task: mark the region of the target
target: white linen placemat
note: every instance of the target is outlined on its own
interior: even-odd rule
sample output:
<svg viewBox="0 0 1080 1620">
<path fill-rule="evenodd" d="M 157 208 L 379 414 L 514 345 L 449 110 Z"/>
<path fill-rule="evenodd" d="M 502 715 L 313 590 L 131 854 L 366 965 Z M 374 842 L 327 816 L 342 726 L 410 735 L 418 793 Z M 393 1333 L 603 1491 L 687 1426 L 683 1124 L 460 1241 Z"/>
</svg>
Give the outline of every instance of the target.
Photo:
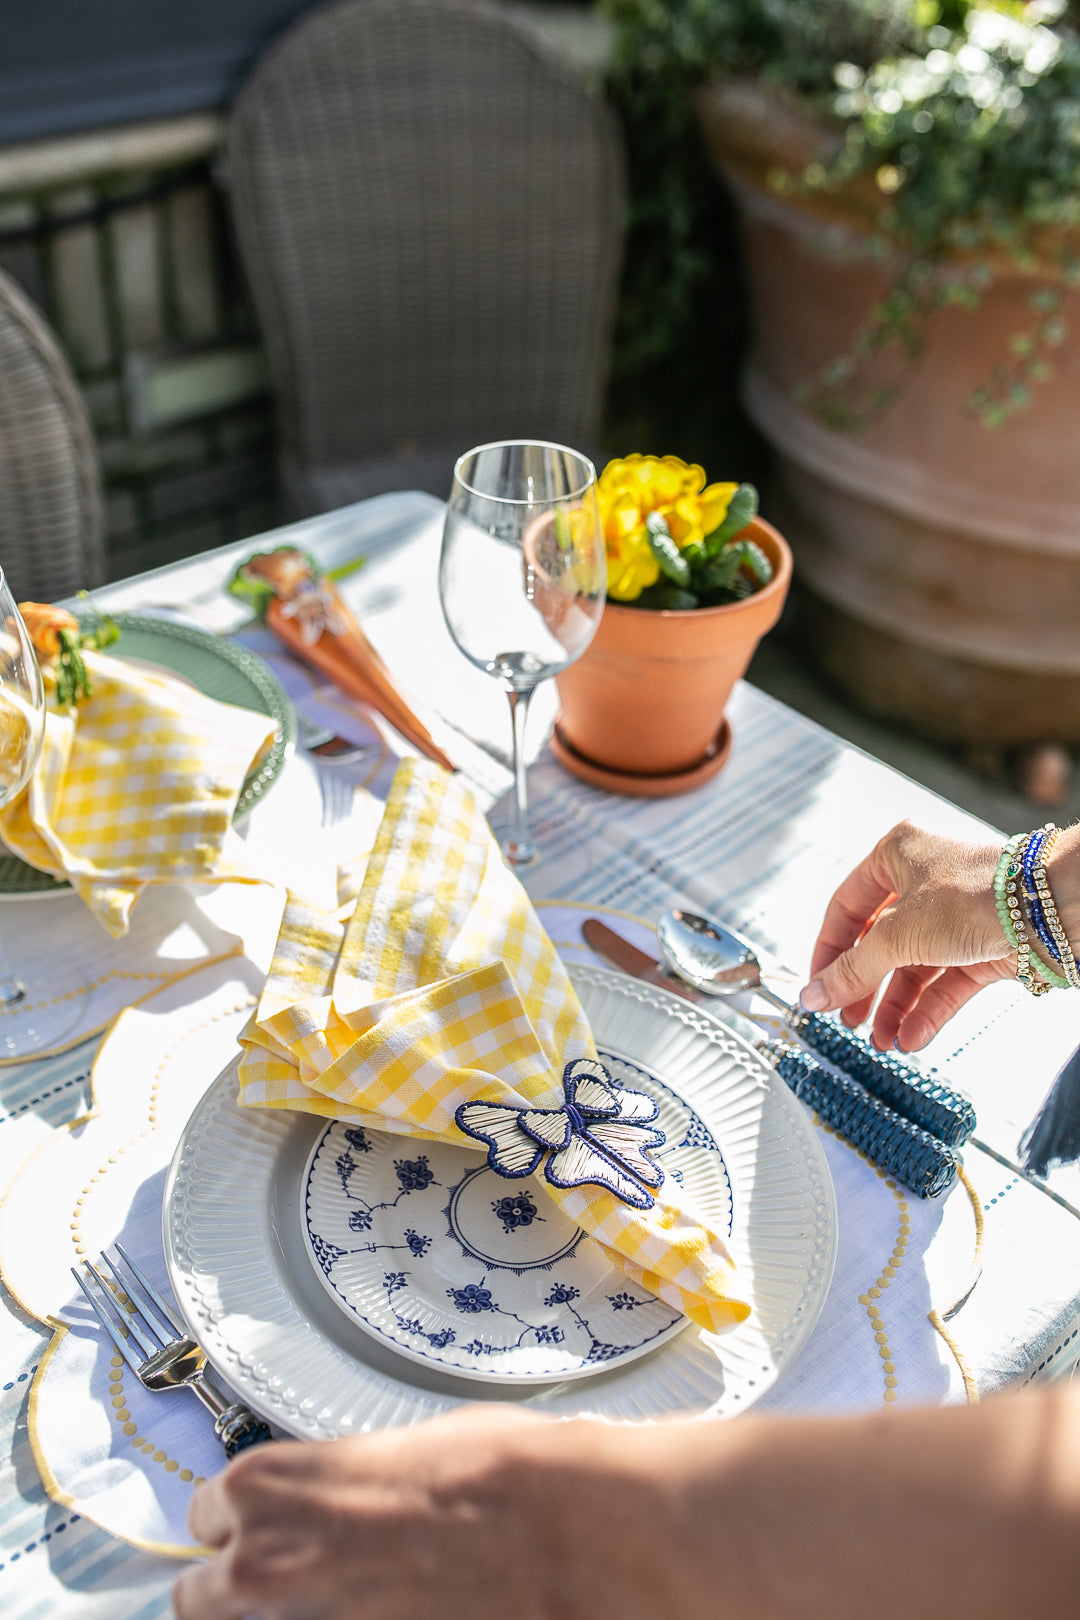
<svg viewBox="0 0 1080 1620">
<path fill-rule="evenodd" d="M 1002 1315 L 1013 1308 L 1018 1324 L 1052 1292 L 1063 1300 L 1080 1293 L 1080 1267 L 1059 1263 L 1069 1214 L 1024 1182 L 1003 1192 L 1001 1168 L 981 1155 L 966 1155 L 986 1219 L 984 1276 L 945 1340 L 929 1321 L 929 1310 L 956 1297 L 967 1279 L 975 1241 L 971 1203 L 960 1188 L 942 1202 L 924 1203 L 907 1195 L 845 1144 L 826 1133 L 823 1138 L 839 1197 L 840 1247 L 835 1278 L 819 1326 L 795 1363 L 761 1404 L 773 1410 L 867 1409 L 884 1404 L 964 1400 L 977 1382 L 986 1387 L 1009 1360 Z M 221 963 L 125 1012 L 103 1045 L 95 1071 L 96 1117 L 76 1130 L 57 1133 L 15 1180 L 0 1220 L 0 1269 L 26 1308 L 36 1315 L 86 1321 L 79 1304 L 73 1311 L 67 1266 L 76 1253 L 95 1253 L 118 1235 L 163 1280 L 159 1218 L 164 1171 L 187 1113 L 230 1056 L 261 980 L 255 969 Z M 81 1327 L 57 1337 L 34 1382 L 33 1442 L 43 1477 L 57 1498 L 135 1545 L 183 1556 L 191 1545 L 183 1520 L 194 1480 L 221 1461 L 205 1415 L 190 1396 L 144 1396 L 100 1333 Z M 541 917 L 567 960 L 596 960 L 579 941 L 581 920 L 594 908 L 542 907 Z M 615 925 L 648 949 L 650 926 L 616 914 Z M 69 1435 L 71 1416 L 83 1402 L 96 1409 L 75 1443 Z M 26 1225 L 32 1210 L 44 1212 L 31 1238 Z M 1018 1275 L 1018 1249 L 1029 1257 Z"/>
<path fill-rule="evenodd" d="M 105 935 L 98 921 L 73 891 L 0 902 L 0 938 L 26 996 L 12 1008 L 0 1010 L 0 1066 L 55 1054 L 103 1029 L 117 1013 L 202 964 L 259 947 L 268 936 L 272 945 L 283 902 L 282 891 L 267 885 L 220 884 L 210 888 L 186 883 L 149 888 L 133 911 L 129 933 L 115 940 Z"/>
</svg>

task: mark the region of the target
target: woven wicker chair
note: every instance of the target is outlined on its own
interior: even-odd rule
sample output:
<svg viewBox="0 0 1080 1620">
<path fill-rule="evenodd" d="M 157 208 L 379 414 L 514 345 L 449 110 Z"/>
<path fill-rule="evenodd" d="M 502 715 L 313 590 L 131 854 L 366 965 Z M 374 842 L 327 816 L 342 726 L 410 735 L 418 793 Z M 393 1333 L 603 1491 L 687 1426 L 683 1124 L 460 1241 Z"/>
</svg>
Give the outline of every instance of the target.
<svg viewBox="0 0 1080 1620">
<path fill-rule="evenodd" d="M 621 145 L 610 113 L 551 49 L 501 11 L 464 0 L 346 0 L 308 14 L 267 51 L 242 89 L 230 117 L 224 168 L 240 250 L 261 323 L 279 412 L 283 481 L 291 504 L 303 515 L 393 488 L 422 488 L 445 497 L 456 456 L 474 444 L 506 437 L 549 438 L 589 450 L 596 441 L 621 253 L 624 197 Z"/>
<path fill-rule="evenodd" d="M 17 600 L 54 600 L 102 583 L 105 577 L 100 481 L 90 427 L 82 398 L 68 364 L 40 315 L 11 278 L 0 270 L 0 561 Z"/>
</svg>

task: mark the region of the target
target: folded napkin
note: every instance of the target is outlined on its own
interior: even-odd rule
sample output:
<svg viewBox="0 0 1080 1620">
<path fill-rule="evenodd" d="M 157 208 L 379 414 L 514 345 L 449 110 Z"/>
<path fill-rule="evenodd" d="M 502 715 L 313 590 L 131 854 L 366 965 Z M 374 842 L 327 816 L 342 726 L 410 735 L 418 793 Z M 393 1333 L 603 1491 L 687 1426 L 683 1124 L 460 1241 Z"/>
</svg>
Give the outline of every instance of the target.
<svg viewBox="0 0 1080 1620">
<path fill-rule="evenodd" d="M 731 1258 L 720 1236 L 702 1222 L 648 1152 L 664 1138 L 653 1126 L 657 1106 L 643 1094 L 618 1085 L 599 1064 L 588 1025 L 565 970 L 521 886 L 506 866 L 467 788 L 433 764 L 408 760 L 398 769 L 352 914 L 344 923 L 289 895 L 272 966 L 255 1015 L 241 1038 L 240 1101 L 243 1106 L 300 1109 L 385 1130 L 486 1150 L 490 1167 L 511 1179 L 529 1174 L 605 1251 L 612 1264 L 706 1328 L 716 1329 L 747 1317 L 749 1306 L 739 1294 Z"/>
<path fill-rule="evenodd" d="M 87 649 L 82 653 L 93 692 L 69 708 L 48 707 L 42 753 L 27 789 L 0 812 L 0 839 L 31 866 L 68 879 L 110 934 L 118 938 L 127 932 L 132 904 L 146 884 L 185 881 L 260 880 L 231 824 L 240 790 L 255 757 L 272 743 L 276 723 L 266 716 L 212 700 L 180 680 L 150 672 L 124 660 Z M 55 697 L 55 673 L 46 662 L 43 668 L 48 697 Z"/>
</svg>

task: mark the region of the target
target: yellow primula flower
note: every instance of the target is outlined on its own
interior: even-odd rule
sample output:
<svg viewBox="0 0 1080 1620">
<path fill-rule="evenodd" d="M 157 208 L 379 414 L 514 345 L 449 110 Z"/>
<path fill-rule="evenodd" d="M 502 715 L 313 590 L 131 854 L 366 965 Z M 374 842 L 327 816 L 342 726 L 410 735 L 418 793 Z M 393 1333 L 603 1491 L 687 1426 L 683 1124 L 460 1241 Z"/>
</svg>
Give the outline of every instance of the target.
<svg viewBox="0 0 1080 1620">
<path fill-rule="evenodd" d="M 739 487 L 735 482 L 714 483 L 703 489 L 700 499 L 701 519 L 703 532 L 706 536 L 719 527 L 726 517 L 732 499 Z"/>
<path fill-rule="evenodd" d="M 608 594 L 616 600 L 631 601 L 659 578 L 660 569 L 649 547 L 645 525 L 647 514 L 657 511 L 664 515 L 670 535 L 680 548 L 701 544 L 705 537 L 723 522 L 737 483 L 706 484 L 704 468 L 673 456 L 651 457 L 635 454 L 608 462 L 598 480 L 598 494 L 608 560 Z"/>
<path fill-rule="evenodd" d="M 649 546 L 645 528 L 643 524 L 613 541 L 606 538 L 607 566 L 607 589 L 609 597 L 619 601 L 634 601 L 646 587 L 656 583 L 660 575 L 659 566 Z"/>
</svg>

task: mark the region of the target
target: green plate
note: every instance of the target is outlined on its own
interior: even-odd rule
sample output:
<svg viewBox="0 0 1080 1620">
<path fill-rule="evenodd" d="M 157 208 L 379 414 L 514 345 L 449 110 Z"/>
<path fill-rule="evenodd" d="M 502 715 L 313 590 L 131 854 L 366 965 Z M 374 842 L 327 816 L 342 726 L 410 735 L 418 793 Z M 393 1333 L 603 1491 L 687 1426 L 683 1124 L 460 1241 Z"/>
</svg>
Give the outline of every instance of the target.
<svg viewBox="0 0 1080 1620">
<path fill-rule="evenodd" d="M 266 756 L 244 781 L 235 812 L 237 820 L 250 811 L 274 783 L 294 745 L 295 719 L 291 703 L 278 681 L 260 658 L 227 639 L 173 621 L 117 612 L 113 616 L 122 633 L 111 654 L 154 665 L 182 676 L 207 697 L 272 717 L 277 723 L 277 737 Z M 70 884 L 32 867 L 0 847 L 0 898 L 43 896 L 70 892 Z"/>
</svg>

